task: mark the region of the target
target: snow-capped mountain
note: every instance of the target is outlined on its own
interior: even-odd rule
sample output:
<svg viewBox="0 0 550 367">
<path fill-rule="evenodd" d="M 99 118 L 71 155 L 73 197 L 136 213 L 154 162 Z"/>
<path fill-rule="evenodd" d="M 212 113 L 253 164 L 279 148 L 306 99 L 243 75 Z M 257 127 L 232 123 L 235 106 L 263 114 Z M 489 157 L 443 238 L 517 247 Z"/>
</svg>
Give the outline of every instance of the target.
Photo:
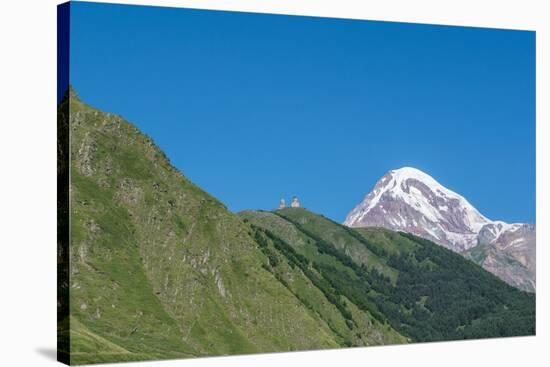
<svg viewBox="0 0 550 367">
<path fill-rule="evenodd" d="M 444 187 L 430 176 L 415 168 L 407 167 L 390 171 L 381 178 L 364 200 L 349 213 L 344 224 L 351 227 L 377 226 L 409 232 L 431 240 L 458 252 L 471 248 L 477 244 L 477 236 L 482 227 L 492 222 L 481 214 L 462 196 Z"/>
<path fill-rule="evenodd" d="M 497 275 L 508 274 L 500 277 L 512 285 L 526 284 L 530 286 L 520 286 L 524 289 L 534 290 L 534 282 L 535 226 L 521 223 L 510 224 L 500 221 L 492 221 L 484 216 L 462 196 L 444 187 L 429 175 L 415 168 L 405 167 L 387 173 L 377 182 L 373 190 L 348 215 L 344 224 L 351 227 L 368 227 L 373 226 L 408 232 L 433 241 L 456 252 L 463 253 Z M 503 271 L 499 266 L 506 267 L 506 261 L 502 260 L 496 266 L 494 259 L 487 255 L 493 250 L 513 261 L 517 260 L 524 268 L 521 273 L 531 273 L 530 279 L 515 279 L 526 277 L 515 272 Z M 484 246 L 483 254 L 473 258 L 465 253 L 478 249 L 478 246 Z"/>
</svg>

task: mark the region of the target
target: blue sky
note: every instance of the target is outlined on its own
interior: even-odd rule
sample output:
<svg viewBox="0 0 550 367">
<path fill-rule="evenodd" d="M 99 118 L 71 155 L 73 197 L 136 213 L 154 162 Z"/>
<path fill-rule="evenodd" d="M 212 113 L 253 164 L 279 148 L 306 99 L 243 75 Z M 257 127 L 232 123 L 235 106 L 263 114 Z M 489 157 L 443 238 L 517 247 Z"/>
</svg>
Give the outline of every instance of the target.
<svg viewBox="0 0 550 367">
<path fill-rule="evenodd" d="M 404 166 L 418 167 L 449 188 L 463 195 L 487 217 L 509 221 L 535 222 L 535 32 L 270 15 L 86 3 L 73 3 L 71 11 L 71 82 L 83 100 L 101 110 L 118 113 L 152 137 L 184 174 L 235 211 L 246 209 L 273 209 L 281 197 L 299 196 L 304 206 L 340 222 L 387 171 Z"/>
</svg>

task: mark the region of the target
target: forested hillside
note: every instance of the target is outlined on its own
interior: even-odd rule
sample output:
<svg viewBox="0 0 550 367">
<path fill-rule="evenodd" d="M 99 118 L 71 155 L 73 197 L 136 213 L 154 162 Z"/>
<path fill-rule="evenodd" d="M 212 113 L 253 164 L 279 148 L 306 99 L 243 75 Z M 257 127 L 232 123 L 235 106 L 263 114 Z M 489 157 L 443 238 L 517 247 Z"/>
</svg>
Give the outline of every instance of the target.
<svg viewBox="0 0 550 367">
<path fill-rule="evenodd" d="M 409 234 L 376 228 L 354 230 L 303 209 L 290 208 L 270 212 L 244 211 L 241 216 L 267 232 L 285 252 L 300 259 L 303 267 L 316 269 L 334 295 L 346 297 L 361 309 L 366 310 L 382 323 L 386 323 L 414 341 L 428 341 L 528 335 L 535 334 L 535 295 L 515 289 L 472 262 L 453 252 L 431 242 Z M 346 313 L 345 304 L 341 304 L 342 314 Z"/>
</svg>

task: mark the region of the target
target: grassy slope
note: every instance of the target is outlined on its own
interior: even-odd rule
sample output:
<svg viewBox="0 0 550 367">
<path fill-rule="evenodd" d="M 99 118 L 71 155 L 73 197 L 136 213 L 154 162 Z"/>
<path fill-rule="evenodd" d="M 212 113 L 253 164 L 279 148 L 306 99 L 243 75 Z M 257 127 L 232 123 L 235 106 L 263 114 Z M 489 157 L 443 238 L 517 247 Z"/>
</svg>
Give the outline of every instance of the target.
<svg viewBox="0 0 550 367">
<path fill-rule="evenodd" d="M 398 273 L 392 268 L 387 266 L 384 258 L 376 254 L 370 249 L 365 246 L 357 237 L 354 231 L 350 231 L 347 227 L 342 226 L 323 216 L 315 214 L 305 209 L 300 208 L 294 209 L 289 208 L 276 211 L 277 214 L 297 225 L 304 232 L 314 234 L 323 240 L 333 244 L 335 248 L 343 252 L 359 264 L 365 264 L 376 269 L 386 276 L 395 281 Z"/>
<path fill-rule="evenodd" d="M 485 270 L 460 256 L 430 242 L 414 236 L 378 228 L 360 229 L 350 229 L 303 209 L 286 209 L 273 212 L 242 211 L 242 216 L 252 223 L 269 231 L 291 245 L 295 251 L 306 257 L 332 285 L 336 292 L 349 297 L 360 307 L 390 323 L 396 330 L 416 341 L 424 341 L 519 335 L 532 335 L 535 331 L 535 311 L 534 296 L 509 286 Z"/>
<path fill-rule="evenodd" d="M 364 313 L 355 317 L 362 327 L 352 332 L 335 309 L 303 273 L 282 256 L 276 268 L 270 267 L 268 257 L 255 240 L 257 231 L 230 212 L 218 201 L 193 184 L 177 171 L 153 142 L 121 117 L 96 110 L 83 103 L 72 92 L 70 101 L 71 155 L 70 333 L 71 364 L 262 352 L 329 348 L 347 345 L 362 345 L 402 342 L 403 338 L 390 328 L 377 326 Z M 65 334 L 69 319 L 60 323 L 60 332 Z"/>
<path fill-rule="evenodd" d="M 348 346 L 382 345 L 404 343 L 408 341 L 388 325 L 379 322 L 367 311 L 361 310 L 343 295 L 335 293 L 320 273 L 306 260 L 315 257 L 317 263 L 323 263 L 352 275 L 353 272 L 328 255 L 318 253 L 313 240 L 299 231 L 290 223 L 271 213 L 247 211 L 240 214 L 246 221 L 259 226 L 255 228 L 259 243 L 266 242 L 265 250 L 270 260 L 268 269 L 290 289 L 313 313 L 318 315 L 337 336 L 340 345 Z M 281 231 L 283 238 L 277 245 L 278 236 L 273 240 L 273 232 Z M 345 305 L 344 314 L 337 306 Z M 262 218 L 258 221 L 256 215 Z M 288 243 L 298 244 L 292 246 Z"/>
</svg>

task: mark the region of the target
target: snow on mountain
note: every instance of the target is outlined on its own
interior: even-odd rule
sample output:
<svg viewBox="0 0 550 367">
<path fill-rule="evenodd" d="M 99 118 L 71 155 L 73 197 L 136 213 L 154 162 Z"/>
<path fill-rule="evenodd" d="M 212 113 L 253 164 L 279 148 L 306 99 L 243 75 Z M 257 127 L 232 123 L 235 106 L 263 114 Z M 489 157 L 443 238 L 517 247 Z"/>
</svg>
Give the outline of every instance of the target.
<svg viewBox="0 0 550 367">
<path fill-rule="evenodd" d="M 372 192 L 367 195 L 363 202 L 353 209 L 343 224 L 353 227 L 378 226 L 410 232 L 429 239 L 457 251 L 461 251 L 477 245 L 477 235 L 483 226 L 492 222 L 481 214 L 462 196 L 444 187 L 429 175 L 417 169 L 409 167 L 390 171 L 379 180 Z"/>
<path fill-rule="evenodd" d="M 410 167 L 405 167 L 400 169 L 390 171 L 379 180 L 372 191 L 366 196 L 364 200 L 349 213 L 344 224 L 351 227 L 379 226 L 392 229 L 410 232 L 429 239 L 451 249 L 460 252 L 477 245 L 478 235 L 483 227 L 487 226 L 484 233 L 488 242 L 494 242 L 504 231 L 512 231 L 519 228 L 522 224 L 508 224 L 501 221 L 493 221 L 485 217 L 462 196 L 444 187 L 429 175 L 417 169 Z"/>
<path fill-rule="evenodd" d="M 497 252 L 519 261 L 522 265 L 521 274 L 530 274 L 518 276 L 518 269 L 501 271 L 507 264 L 496 261 L 493 257 L 483 255 L 478 258 L 480 264 L 497 275 L 507 273 L 501 277 L 510 284 L 534 291 L 535 225 L 516 223 L 510 224 L 500 221 L 493 221 L 484 216 L 462 196 L 443 186 L 426 173 L 411 167 L 405 167 L 388 172 L 376 184 L 373 190 L 348 215 L 344 224 L 351 227 L 382 227 L 412 233 L 432 241 L 459 253 L 465 252 L 483 245 L 485 254 L 490 253 L 487 246 L 491 246 L 492 253 Z"/>
</svg>

